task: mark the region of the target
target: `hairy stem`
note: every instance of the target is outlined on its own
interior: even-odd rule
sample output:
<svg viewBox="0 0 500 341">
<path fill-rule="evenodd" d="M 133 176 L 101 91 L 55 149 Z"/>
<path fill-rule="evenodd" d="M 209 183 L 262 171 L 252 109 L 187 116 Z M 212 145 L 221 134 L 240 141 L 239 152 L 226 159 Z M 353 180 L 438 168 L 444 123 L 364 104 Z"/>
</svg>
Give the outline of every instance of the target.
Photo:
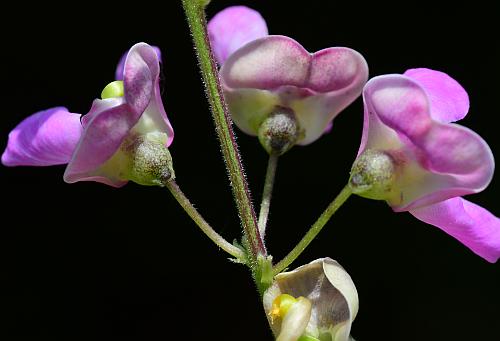
<svg viewBox="0 0 500 341">
<path fill-rule="evenodd" d="M 332 216 L 352 194 L 350 187 L 346 185 L 334 200 L 330 204 L 317 220 L 298 244 L 291 250 L 287 256 L 274 266 L 274 275 L 278 274 L 288 267 L 305 249 L 314 239 Z"/>
<path fill-rule="evenodd" d="M 170 180 L 166 185 L 174 197 L 186 212 L 202 231 L 206 235 L 218 246 L 225 251 L 234 257 L 238 259 L 243 260 L 245 256 L 244 252 L 240 249 L 227 241 L 215 231 L 213 229 L 200 214 L 185 195 L 174 180 Z"/>
<path fill-rule="evenodd" d="M 275 153 L 271 153 L 269 157 L 265 180 L 260 209 L 258 223 L 259 231 L 262 238 L 264 238 L 267 224 L 274 182 L 277 166 L 279 156 Z"/>
<path fill-rule="evenodd" d="M 252 204 L 240 157 L 232 128 L 232 121 L 225 103 L 218 75 L 217 66 L 212 53 L 207 31 L 207 26 L 203 4 L 198 0 L 182 0 L 183 6 L 192 35 L 197 56 L 207 95 L 211 108 L 216 130 L 221 146 L 222 152 L 229 175 L 232 189 L 239 213 L 252 262 L 255 264 L 258 255 L 266 255 L 266 250 L 262 239 L 259 233 L 255 213 Z"/>
</svg>

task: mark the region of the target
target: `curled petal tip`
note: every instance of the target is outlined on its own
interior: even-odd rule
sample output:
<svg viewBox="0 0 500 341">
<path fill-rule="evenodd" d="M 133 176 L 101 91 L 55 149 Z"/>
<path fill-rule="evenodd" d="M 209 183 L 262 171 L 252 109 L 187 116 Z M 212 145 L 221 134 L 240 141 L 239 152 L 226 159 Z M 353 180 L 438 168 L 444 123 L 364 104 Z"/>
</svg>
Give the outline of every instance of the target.
<svg viewBox="0 0 500 341">
<path fill-rule="evenodd" d="M 427 93 L 431 106 L 431 115 L 435 120 L 446 123 L 457 121 L 465 117 L 469 109 L 469 98 L 467 93 L 463 87 L 453 78 L 443 72 L 425 68 L 408 69 L 404 75 L 416 81 Z"/>
<path fill-rule="evenodd" d="M 208 29 L 209 37 L 215 57 L 218 63 L 222 65 L 231 54 L 247 43 L 254 40 L 268 35 L 268 29 L 265 21 L 259 12 L 245 6 L 231 6 L 217 13 L 208 23 Z"/>
<path fill-rule="evenodd" d="M 116 68 L 115 73 L 115 80 L 123 80 L 124 74 L 124 68 L 126 59 L 129 52 L 130 51 L 126 51 L 121 57 Z M 155 52 L 160 63 L 162 62 L 162 56 L 160 48 L 156 46 L 151 46 L 151 47 Z"/>
</svg>

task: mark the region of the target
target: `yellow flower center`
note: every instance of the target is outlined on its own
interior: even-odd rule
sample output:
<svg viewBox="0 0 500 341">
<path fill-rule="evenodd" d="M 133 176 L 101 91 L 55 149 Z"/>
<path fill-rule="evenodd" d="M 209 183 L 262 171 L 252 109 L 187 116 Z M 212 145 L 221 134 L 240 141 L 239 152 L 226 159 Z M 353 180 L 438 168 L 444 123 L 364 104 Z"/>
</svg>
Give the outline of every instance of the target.
<svg viewBox="0 0 500 341">
<path fill-rule="evenodd" d="M 284 318 L 284 317 L 292 306 L 297 302 L 297 299 L 292 296 L 288 294 L 281 294 L 275 298 L 273 302 L 272 307 L 270 314 L 272 320 L 279 318 Z"/>
</svg>

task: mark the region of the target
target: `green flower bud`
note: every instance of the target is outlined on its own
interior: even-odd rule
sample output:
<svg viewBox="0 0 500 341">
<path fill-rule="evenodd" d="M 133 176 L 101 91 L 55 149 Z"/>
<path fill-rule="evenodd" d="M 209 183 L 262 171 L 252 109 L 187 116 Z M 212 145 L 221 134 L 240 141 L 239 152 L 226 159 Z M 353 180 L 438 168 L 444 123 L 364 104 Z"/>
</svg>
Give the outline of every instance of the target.
<svg viewBox="0 0 500 341">
<path fill-rule="evenodd" d="M 123 146 L 125 152 L 129 158 L 129 166 L 127 178 L 141 185 L 155 186 L 165 186 L 167 182 L 175 178 L 171 156 L 167 147 L 165 147 L 166 141 L 166 135 L 162 133 L 157 132 L 139 136 L 132 140 L 127 144 Z"/>
<path fill-rule="evenodd" d="M 391 196 L 396 176 L 396 169 L 395 162 L 392 156 L 385 152 L 368 149 L 361 154 L 354 163 L 351 170 L 349 185 L 354 193 L 366 198 L 380 200 L 386 200 Z"/>
<path fill-rule="evenodd" d="M 258 137 L 261 144 L 269 154 L 274 153 L 281 155 L 291 148 L 299 138 L 300 134 L 298 123 L 292 110 L 282 107 L 277 107 L 275 111 L 268 116 L 260 125 L 258 131 Z"/>
</svg>

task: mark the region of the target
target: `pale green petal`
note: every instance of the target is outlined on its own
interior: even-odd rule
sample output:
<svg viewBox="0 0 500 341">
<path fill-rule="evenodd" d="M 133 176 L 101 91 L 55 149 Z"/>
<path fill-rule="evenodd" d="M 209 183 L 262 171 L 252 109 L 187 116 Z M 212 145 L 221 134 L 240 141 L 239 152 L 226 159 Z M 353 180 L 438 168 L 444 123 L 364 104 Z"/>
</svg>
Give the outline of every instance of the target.
<svg viewBox="0 0 500 341">
<path fill-rule="evenodd" d="M 311 316 L 311 302 L 307 299 L 303 297 L 299 297 L 297 301 L 289 310 L 285 316 L 282 322 L 282 326 L 281 331 L 276 341 L 295 341 L 303 334 Z"/>
</svg>

